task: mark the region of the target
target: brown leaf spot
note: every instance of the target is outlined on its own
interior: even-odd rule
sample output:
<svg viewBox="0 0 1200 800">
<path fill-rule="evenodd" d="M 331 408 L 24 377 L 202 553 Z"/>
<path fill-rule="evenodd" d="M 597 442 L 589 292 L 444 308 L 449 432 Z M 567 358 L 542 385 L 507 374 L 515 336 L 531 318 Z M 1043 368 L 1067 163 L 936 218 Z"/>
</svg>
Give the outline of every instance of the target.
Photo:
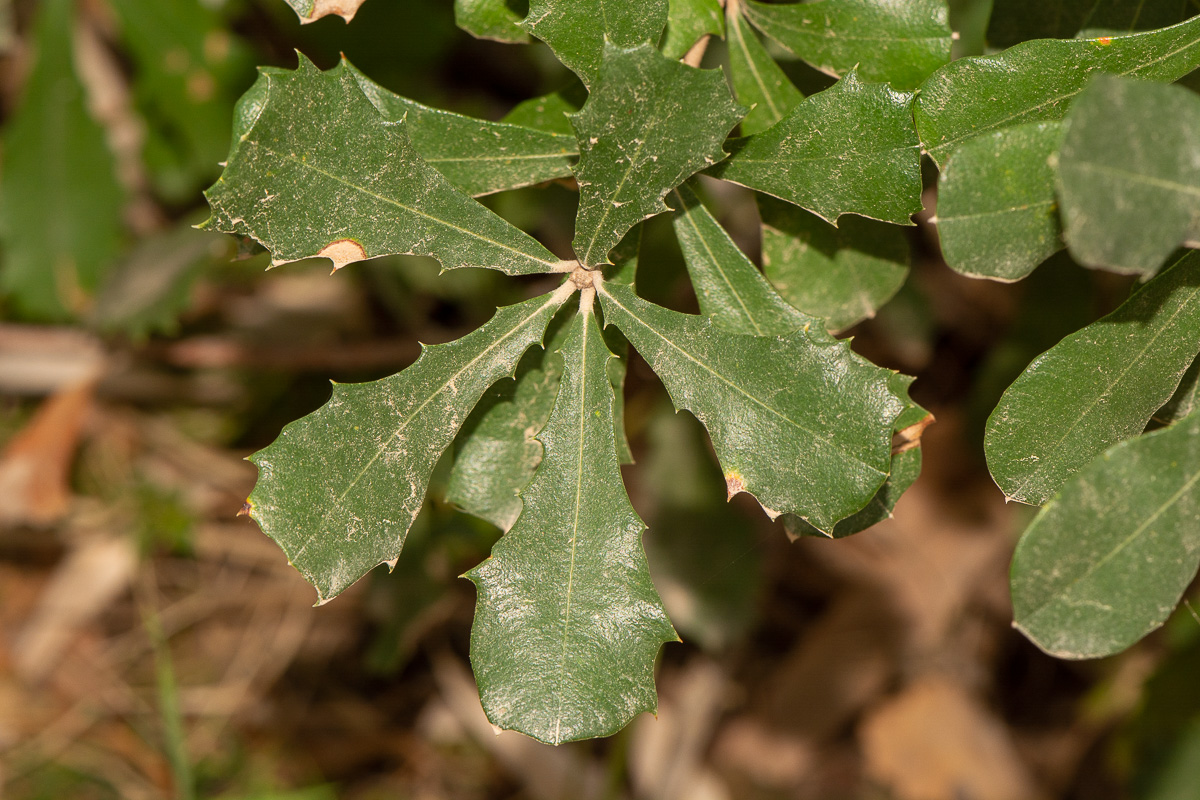
<svg viewBox="0 0 1200 800">
<path fill-rule="evenodd" d="M 351 22 L 363 0 L 315 0 L 310 16 L 300 18 L 303 24 L 308 24 L 327 15 L 334 14 L 340 16 L 347 22 Z"/>
<path fill-rule="evenodd" d="M 727 501 L 732 499 L 735 495 L 746 490 L 744 480 L 738 471 L 733 470 L 725 474 L 727 490 Z"/>
<path fill-rule="evenodd" d="M 922 434 L 927 427 L 935 421 L 934 415 L 929 414 L 920 421 L 893 434 L 891 455 L 896 455 L 920 446 Z"/>
<path fill-rule="evenodd" d="M 249 516 L 252 511 L 252 506 L 249 500 L 246 500 L 243 504 L 240 510 L 238 511 L 236 516 L 240 517 L 243 516 Z"/>
<path fill-rule="evenodd" d="M 330 243 L 316 254 L 320 257 L 328 257 L 333 263 L 334 269 L 338 270 L 350 263 L 364 260 L 368 258 L 364 248 L 354 239 L 344 238 Z"/>
</svg>

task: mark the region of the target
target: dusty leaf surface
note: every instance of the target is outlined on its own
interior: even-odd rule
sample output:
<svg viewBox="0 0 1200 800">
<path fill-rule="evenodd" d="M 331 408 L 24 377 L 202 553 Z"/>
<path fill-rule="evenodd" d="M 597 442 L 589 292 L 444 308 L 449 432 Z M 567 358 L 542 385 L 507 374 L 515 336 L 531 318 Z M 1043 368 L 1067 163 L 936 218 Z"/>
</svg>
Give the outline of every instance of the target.
<svg viewBox="0 0 1200 800">
<path fill-rule="evenodd" d="M 355 71 L 345 61 L 324 74 L 302 55 L 296 71 L 267 70 L 257 90 L 244 99 L 235 118 L 235 132 L 241 130 L 221 179 L 206 193 L 212 212 L 209 228 L 252 238 L 270 249 L 275 264 L 316 256 L 330 257 L 336 267 L 386 254 L 428 255 L 438 259 L 447 268 L 475 266 L 493 268 L 511 275 L 553 271 L 559 260 L 532 238 L 459 191 L 420 157 L 407 131 L 407 123 L 387 120 L 364 94 Z"/>
<path fill-rule="evenodd" d="M 573 247 L 577 257 L 587 268 L 609 262 L 609 253 L 636 223 L 668 209 L 662 198 L 691 175 L 725 158 L 722 143 L 744 112 L 735 104 L 720 70 L 698 70 L 666 57 L 649 44 L 625 50 L 606 43 L 603 62 L 586 104 L 572 119 L 581 155 L 574 169 L 581 191 Z"/>
<path fill-rule="evenodd" d="M 319 602 L 331 599 L 377 565 L 397 559 L 406 536 L 423 503 L 428 480 L 434 466 L 484 392 L 500 378 L 512 375 L 525 351 L 541 341 L 547 326 L 570 292 L 566 288 L 500 309 L 488 323 L 455 342 L 425 348 L 416 363 L 391 378 L 364 384 L 335 384 L 330 402 L 312 414 L 286 426 L 276 441 L 250 458 L 259 467 L 259 479 L 248 501 L 252 518 L 287 554 L 290 562 L 317 588 Z"/>
<path fill-rule="evenodd" d="M 883 84 L 866 84 L 852 71 L 831 88 L 804 99 L 782 121 L 756 135 L 729 142 L 730 157 L 708 170 L 708 174 L 787 200 L 833 223 L 842 214 L 850 213 L 903 225 L 911 224 L 909 216 L 921 210 L 920 149 L 910 107 L 913 95 L 896 91 Z"/>
<path fill-rule="evenodd" d="M 644 525 L 630 504 L 620 475 L 614 436 L 613 391 L 605 367 L 611 357 L 593 313 L 585 310 L 575 317 L 561 353 L 564 376 L 548 422 L 538 437 L 546 451 L 533 482 L 522 493 L 523 508 L 516 524 L 494 547 L 490 558 L 467 575 L 479 589 L 471 641 L 471 659 L 484 707 L 492 723 L 553 744 L 615 733 L 637 714 L 657 708 L 652 666 L 661 644 L 677 639 L 650 578 L 641 540 Z"/>
<path fill-rule="evenodd" d="M 729 495 L 749 491 L 770 514 L 796 513 L 824 532 L 831 531 L 836 522 L 864 508 L 889 474 L 891 426 L 903 407 L 887 386 L 890 372 L 870 365 L 821 329 L 798 330 L 786 336 L 751 336 L 732 334 L 709 319 L 671 311 L 640 299 L 630 288 L 607 283 L 600 286 L 607 321 L 616 325 L 662 380 L 677 408 L 689 410 L 706 426 L 724 472 Z"/>
</svg>

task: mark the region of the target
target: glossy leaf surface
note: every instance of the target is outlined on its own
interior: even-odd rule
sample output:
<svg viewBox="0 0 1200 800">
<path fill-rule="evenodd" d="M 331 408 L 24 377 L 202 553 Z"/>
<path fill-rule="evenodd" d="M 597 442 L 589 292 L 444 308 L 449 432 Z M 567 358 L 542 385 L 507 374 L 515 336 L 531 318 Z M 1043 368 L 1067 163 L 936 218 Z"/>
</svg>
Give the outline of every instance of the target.
<svg viewBox="0 0 1200 800">
<path fill-rule="evenodd" d="M 942 252 L 948 266 L 965 275 L 1011 281 L 1023 278 L 1063 246 L 1054 188 L 1055 175 L 1051 162 L 1063 135 L 1059 122 L 1037 122 L 1001 129 L 970 140 L 955 150 L 939 177 L 937 223 Z"/>
<path fill-rule="evenodd" d="M 574 136 L 548 132 L 501 122 L 490 122 L 428 107 L 390 92 L 354 70 L 363 91 L 387 121 L 403 122 L 414 147 L 425 163 L 433 167 L 463 192 L 475 196 L 522 187 L 570 175 L 577 150 Z"/>
<path fill-rule="evenodd" d="M 804 99 L 804 95 L 799 91 L 771 56 L 740 13 L 736 3 L 728 3 L 727 40 L 730 76 L 738 101 L 751 109 L 739 126 L 743 136 L 749 136 L 767 129 L 785 117 Z"/>
<path fill-rule="evenodd" d="M 667 22 L 669 9 L 668 0 L 648 0 L 632 3 L 621 0 L 531 0 L 529 12 L 521 27 L 550 46 L 559 60 L 579 76 L 585 85 L 590 86 L 600 70 L 606 43 L 620 49 L 634 48 L 644 43 L 657 44 Z"/>
<path fill-rule="evenodd" d="M 335 384 L 330 401 L 316 412 L 286 426 L 276 441 L 250 458 L 259 467 L 259 479 L 248 501 L 251 517 L 288 554 L 289 562 L 317 588 L 319 602 L 327 602 L 379 564 L 396 560 L 422 503 L 433 468 L 485 391 L 500 378 L 512 375 L 525 351 L 540 342 L 549 322 L 569 294 L 569 284 L 559 291 L 499 309 L 490 322 L 455 342 L 425 348 L 416 363 L 392 377 L 364 384 Z"/>
<path fill-rule="evenodd" d="M 616 324 L 659 376 L 677 408 L 689 410 L 706 426 L 723 469 L 729 495 L 747 490 L 772 515 L 795 513 L 827 533 L 836 522 L 864 507 L 889 475 L 891 426 L 903 407 L 887 387 L 888 371 L 872 366 L 822 330 L 798 330 L 785 337 L 758 337 L 728 333 L 709 319 L 679 313 L 642 301 L 629 287 L 602 283 L 600 290 L 607 321 Z"/>
<path fill-rule="evenodd" d="M 524 43 L 529 41 L 529 36 L 517 25 L 524 17 L 514 10 L 509 0 L 454 0 L 455 25 L 478 38 L 508 43 Z"/>
<path fill-rule="evenodd" d="M 114 164 L 101 127 L 87 112 L 83 89 L 75 73 L 72 51 L 73 1 L 47 0 L 41 3 L 34 33 L 38 56 L 25 85 L 23 100 L 5 126 L 3 138 L 3 179 L 0 183 L 0 239 L 4 249 L 0 275 L 0 287 L 15 309 L 40 319 L 65 319 L 82 311 L 120 247 L 123 236 L 122 209 L 125 195 L 114 174 Z"/>
<path fill-rule="evenodd" d="M 762 225 L 762 254 L 764 270 L 771 283 L 788 302 L 806 312 L 825 319 L 828 328 L 842 330 L 870 317 L 900 289 L 909 272 L 909 247 L 903 230 L 895 226 L 852 216 L 844 217 L 837 227 L 794 205 L 760 195 L 758 201 Z"/>
<path fill-rule="evenodd" d="M 719 326 L 736 333 L 757 336 L 786 334 L 806 326 L 821 327 L 821 321 L 800 312 L 782 299 L 733 241 L 686 183 L 671 193 L 670 204 L 675 210 L 673 225 L 702 314 L 713 318 Z"/>
<path fill-rule="evenodd" d="M 573 249 L 580 262 L 589 268 L 609 261 L 609 253 L 635 224 L 668 208 L 663 202 L 664 195 L 691 175 L 725 158 L 722 142 L 743 114 L 731 97 L 721 70 L 698 70 L 668 58 L 649 45 L 624 50 L 606 45 L 604 61 L 586 104 L 572 119 L 581 154 L 574 170 L 581 190 Z"/>
<path fill-rule="evenodd" d="M 856 67 L 860 77 L 868 81 L 888 82 L 900 89 L 914 89 L 932 72 L 950 60 L 952 39 L 946 0 L 907 0 L 903 3 L 884 0 L 818 0 L 814 2 L 771 4 L 743 0 L 746 16 L 768 36 L 820 70 L 840 77 Z"/>
<path fill-rule="evenodd" d="M 719 0 L 669 0 L 669 10 L 667 26 L 660 48 L 668 58 L 681 58 L 703 37 L 707 35 L 723 36 L 725 32 L 724 16 Z"/>
<path fill-rule="evenodd" d="M 260 103 L 242 104 L 242 115 L 258 114 L 232 150 L 224 175 L 206 193 L 213 215 L 208 227 L 252 238 L 271 250 L 274 265 L 313 256 L 328 256 L 336 266 L 387 254 L 433 255 L 447 268 L 474 266 L 493 268 L 512 275 L 553 271 L 560 261 L 530 237 L 453 187 L 442 175 L 421 159 L 407 134 L 406 123 L 386 120 L 363 92 L 354 71 L 345 62 L 324 74 L 302 56 L 297 71 L 267 71 Z"/>
<path fill-rule="evenodd" d="M 1172 396 L 1182 376 L 1200 350 L 1200 253 L 1193 252 L 1182 258 L 1136 292 L 1118 310 L 1065 339 L 1037 358 L 1004 394 L 988 422 L 984 446 L 993 478 L 1009 498 L 1035 505 L 1043 504 L 1067 479 L 1111 445 L 1141 432 L 1154 413 Z"/>
<path fill-rule="evenodd" d="M 1012 569 L 1012 596 L 1016 627 L 1048 653 L 1065 658 L 1092 658 L 1110 655 L 1125 649 L 1165 621 L 1196 574 L 1200 558 L 1200 417 L 1191 416 L 1168 428 L 1115 445 L 1076 474 L 1035 518 L 1016 549 Z"/>
<path fill-rule="evenodd" d="M 783 199 L 833 221 L 846 212 L 907 226 L 910 215 L 921 209 L 920 147 L 910 112 L 911 95 L 897 92 L 885 85 L 863 83 L 853 71 L 834 86 L 804 100 L 782 121 L 759 134 L 729 142 L 730 157 L 707 173 Z"/>
<path fill-rule="evenodd" d="M 917 127 L 927 151 L 939 166 L 944 164 L 955 147 L 976 136 L 1001 128 L 1034 121 L 1059 121 L 1066 115 L 1071 103 L 1094 74 L 1105 72 L 1161 82 L 1173 82 L 1200 66 L 1200 15 L 1193 19 L 1169 28 L 1121 37 L 1067 40 L 1040 40 L 1023 43 L 997 54 L 957 60 L 935 72 L 923 85 L 913 110 Z"/>
<path fill-rule="evenodd" d="M 1065 122 L 1066 130 L 1058 160 L 1058 187 L 1067 244 L 1078 263 L 1124 272 L 1154 273 L 1200 220 L 1200 98 L 1184 88 L 1099 75 L 1079 96 Z"/>
<path fill-rule="evenodd" d="M 657 709 L 652 667 L 661 644 L 677 638 L 650 579 L 641 540 L 644 525 L 630 504 L 619 471 L 614 438 L 613 391 L 606 375 L 607 350 L 593 312 L 580 312 L 562 349 L 563 380 L 549 420 L 538 437 L 546 452 L 532 483 L 522 493 L 523 510 L 516 524 L 494 547 L 490 558 L 466 575 L 477 585 L 478 598 L 471 638 L 471 658 L 485 711 L 492 723 L 552 744 L 615 733 L 639 713 Z"/>
<path fill-rule="evenodd" d="M 822 532 L 798 517 L 791 515 L 782 516 L 782 521 L 790 537 L 809 536 L 843 538 L 865 530 L 891 517 L 899 499 L 912 485 L 919 476 L 923 460 L 920 439 L 925 427 L 934 422 L 931 414 L 911 400 L 907 391 L 915 378 L 897 373 L 889 381 L 893 393 L 905 401 L 905 409 L 895 421 L 894 426 L 891 466 L 889 477 L 872 498 L 861 510 L 837 523 L 830 533 Z"/>
</svg>

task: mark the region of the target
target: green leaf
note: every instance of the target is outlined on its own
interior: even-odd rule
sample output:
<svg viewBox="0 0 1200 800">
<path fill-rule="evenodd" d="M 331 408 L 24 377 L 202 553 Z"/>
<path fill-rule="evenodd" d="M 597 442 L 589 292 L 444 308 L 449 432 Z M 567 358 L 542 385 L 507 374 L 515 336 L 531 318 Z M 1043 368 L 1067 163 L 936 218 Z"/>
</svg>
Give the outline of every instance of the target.
<svg viewBox="0 0 1200 800">
<path fill-rule="evenodd" d="M 181 0 L 165 3 L 148 3 L 135 0 L 115 0 L 110 4 L 120 29 L 122 41 L 134 64 L 133 90 L 138 112 L 145 123 L 146 138 L 142 156 L 152 175 L 156 190 L 175 203 L 193 203 L 196 190 L 213 178 L 229 148 L 230 108 L 252 73 L 250 51 L 244 41 L 230 32 L 218 13 L 199 0 Z"/>
<path fill-rule="evenodd" d="M 1171 397 L 1186 370 L 1200 350 L 1200 253 L 1193 252 L 1181 258 L 1132 295 L 1119 309 L 1067 338 L 1037 358 L 1007 390 L 988 421 L 984 445 L 991 474 L 1008 498 L 1035 505 L 1045 502 L 1072 475 L 1113 444 L 1141 432 L 1153 414 Z"/>
<path fill-rule="evenodd" d="M 520 490 L 529 483 L 542 459 L 542 447 L 534 437 L 544 426 L 553 407 L 562 373 L 561 359 L 554 355 L 562 346 L 569 331 L 569 314 L 560 313 L 550 327 L 545 348 L 532 348 L 522 357 L 513 379 L 502 379 L 489 389 L 467 419 L 458 437 L 454 463 L 447 486 L 447 498 L 465 511 L 488 521 L 505 531 L 511 528 L 521 511 Z"/>
<path fill-rule="evenodd" d="M 764 270 L 771 283 L 789 303 L 813 315 L 824 318 L 831 330 L 842 330 L 873 316 L 903 285 L 909 270 L 909 247 L 904 231 L 894 226 L 853 216 L 844 217 L 837 227 L 794 205 L 761 195 L 757 198 L 762 222 L 762 254 Z"/>
<path fill-rule="evenodd" d="M 802 313 L 784 301 L 737 246 L 687 184 L 674 189 L 668 201 L 674 210 L 673 225 L 702 314 L 713 317 L 718 326 L 737 333 L 756 336 L 786 334 L 806 326 L 823 327 L 820 321 Z"/>
<path fill-rule="evenodd" d="M 329 257 L 337 268 L 352 262 L 389 254 L 429 255 L 439 259 L 445 268 L 475 266 L 492 268 L 510 274 L 544 273 L 561 269 L 559 260 L 533 239 L 460 192 L 417 154 L 406 131 L 407 123 L 387 121 L 364 94 L 353 69 L 345 62 L 324 74 L 302 56 L 297 71 L 265 71 L 265 96 L 242 108 L 235 124 L 244 126 L 248 113 L 259 110 L 251 127 L 239 136 L 222 177 L 206 194 L 214 215 L 206 225 L 221 231 L 252 237 L 271 251 L 275 265 L 313 256 Z"/>
<path fill-rule="evenodd" d="M 586 268 L 609 262 L 608 254 L 634 225 L 669 208 L 662 201 L 668 192 L 696 172 L 725 158 L 722 143 L 743 113 L 734 102 L 720 70 L 698 70 L 668 58 L 648 44 L 624 50 L 605 43 L 604 58 L 586 105 L 571 118 L 581 153 L 574 170 L 581 190 L 573 250 Z"/>
<path fill-rule="evenodd" d="M 1165 430 L 1150 433 L 1116 445 L 1082 469 L 1037 516 L 1018 543 L 1012 566 L 1012 592 L 1015 626 L 1046 652 L 1062 658 L 1096 658 L 1120 652 L 1165 622 L 1196 574 L 1200 551 L 1200 417 L 1192 416 Z"/>
<path fill-rule="evenodd" d="M 707 173 L 792 202 L 830 221 L 849 213 L 910 226 L 909 216 L 921 210 L 920 146 L 913 125 L 911 110 L 912 95 L 894 91 L 884 84 L 862 83 L 853 70 L 833 87 L 805 99 L 781 122 L 761 133 L 729 142 L 730 157 Z"/>
<path fill-rule="evenodd" d="M 803 100 L 804 96 L 791 82 L 738 12 L 736 3 L 728 3 L 727 40 L 729 57 L 730 77 L 738 101 L 752 108 L 740 124 L 741 135 L 750 136 L 771 127 L 785 117 Z"/>
<path fill-rule="evenodd" d="M 1153 274 L 1200 220 L 1200 98 L 1184 88 L 1098 75 L 1076 100 L 1064 123 L 1066 130 L 1058 160 L 1058 191 L 1063 213 L 1064 234 L 1073 257 L 1084 266 L 1099 266 L 1118 271 Z"/>
<path fill-rule="evenodd" d="M 897 373 L 889 381 L 891 392 L 905 401 L 905 408 L 894 424 L 891 467 L 889 477 L 863 509 L 837 523 L 828 535 L 835 539 L 853 535 L 892 517 L 895 506 L 901 495 L 910 488 L 920 474 L 923 459 L 920 441 L 924 428 L 933 422 L 932 415 L 909 398 L 908 389 L 915 378 Z M 784 515 L 781 520 L 790 537 L 806 536 L 823 537 L 828 536 L 794 515 Z"/>
<path fill-rule="evenodd" d="M 744 491 L 752 493 L 771 517 L 793 512 L 823 531 L 864 507 L 889 475 L 891 425 L 903 407 L 886 385 L 891 372 L 872 366 L 821 329 L 802 329 L 782 338 L 737 335 L 715 326 L 711 319 L 677 313 L 639 299 L 631 288 L 603 282 L 599 287 L 607 321 L 617 325 L 661 379 L 677 408 L 691 411 L 708 430 L 723 469 L 729 495 Z"/>
<path fill-rule="evenodd" d="M 973 137 L 1001 128 L 1034 121 L 1059 121 L 1065 116 L 1074 97 L 1081 92 L 1093 74 L 1105 72 L 1171 83 L 1200 66 L 1200 15 L 1193 19 L 1170 28 L 1122 37 L 1068 40 L 1040 40 L 1023 43 L 997 54 L 957 60 L 938 70 L 923 85 L 914 107 L 915 122 L 926 150 L 939 166 L 943 165 L 954 148 Z"/>
<path fill-rule="evenodd" d="M 1153 420 L 1163 425 L 1168 425 L 1180 420 L 1200 410 L 1200 358 L 1197 358 L 1185 373 L 1176 390 L 1168 402 L 1153 415 Z"/>
<path fill-rule="evenodd" d="M 590 87 L 600 70 L 606 45 L 611 45 L 621 49 L 632 48 L 645 43 L 657 44 L 667 22 L 669 10 L 668 0 L 648 0 L 632 3 L 621 0 L 531 0 L 528 18 L 520 23 L 521 27 L 548 45 L 559 60 L 574 72 Z"/>
<path fill-rule="evenodd" d="M 749 0 L 732 0 L 731 5 L 743 4 L 746 16 L 765 34 L 818 69 L 836 76 L 842 76 L 856 68 L 864 80 L 890 82 L 898 89 L 915 89 L 931 72 L 950 61 L 952 38 L 946 0 L 908 0 L 901 2 L 886 0 L 829 0 L 784 4 L 767 4 Z"/>
<path fill-rule="evenodd" d="M 641 542 L 644 525 L 630 504 L 621 479 L 614 441 L 613 392 L 605 371 L 609 354 L 590 307 L 577 316 L 562 352 L 565 376 L 549 420 L 538 437 L 546 451 L 533 482 L 522 492 L 523 509 L 517 523 L 494 547 L 490 558 L 467 574 L 479 589 L 471 641 L 471 660 L 485 711 L 492 723 L 552 744 L 615 733 L 639 713 L 657 709 L 652 670 L 661 643 L 677 639 L 651 581 Z"/>
<path fill-rule="evenodd" d="M 350 66 L 363 91 L 386 121 L 403 122 L 414 147 L 425 163 L 433 167 L 464 193 L 476 196 L 517 188 L 571 175 L 571 165 L 578 153 L 574 136 L 521 127 L 509 123 L 485 121 L 425 106 L 386 90 Z"/>
<path fill-rule="evenodd" d="M 668 58 L 680 59 L 705 35 L 725 36 L 725 22 L 720 0 L 669 0 L 669 9 L 667 25 L 660 49 Z"/>
<path fill-rule="evenodd" d="M 551 319 L 575 287 L 569 282 L 553 293 L 501 308 L 487 324 L 457 341 L 425 348 L 416 363 L 390 378 L 363 384 L 335 384 L 330 402 L 315 412 L 286 426 L 275 442 L 250 458 L 259 467 L 259 479 L 248 501 L 250 517 L 287 553 L 290 562 L 317 588 L 319 603 L 327 602 L 377 565 L 395 561 L 422 503 L 434 466 L 484 392 L 500 378 L 512 375 L 525 351 L 540 341 Z"/>
<path fill-rule="evenodd" d="M 576 81 L 573 85 L 553 93 L 524 101 L 516 106 L 501 122 L 570 137 L 574 148 L 574 132 L 568 116 L 578 111 L 586 99 L 587 91 Z"/>
<path fill-rule="evenodd" d="M 736 333 L 760 336 L 784 336 L 802 327 L 814 334 L 823 327 L 821 323 L 787 304 L 736 246 L 687 185 L 672 193 L 672 206 L 676 208 L 675 228 L 702 312 L 719 326 Z M 849 519 L 838 522 L 832 533 L 836 538 L 858 532 L 888 517 L 897 500 L 919 474 L 921 462 L 919 447 L 920 433 L 931 419 L 926 411 L 910 401 L 907 392 L 913 378 L 895 373 L 889 379 L 889 390 L 907 404 L 896 421 L 890 476 L 869 503 Z M 825 535 L 799 517 L 785 513 L 782 519 L 789 532 L 798 535 Z M 793 206 L 772 201 L 833 231 L 838 230 Z M 864 224 L 885 227 L 880 223 L 868 223 Z"/>
<path fill-rule="evenodd" d="M 1054 190 L 1054 172 L 1051 162 L 1063 135 L 1059 122 L 1034 122 L 995 131 L 972 139 L 956 149 L 939 176 L 937 223 L 943 257 L 951 268 L 965 275 L 1011 281 L 1023 278 L 1063 246 Z"/>
<path fill-rule="evenodd" d="M 123 236 L 122 213 L 125 196 L 114 175 L 113 157 L 107 149 L 104 132 L 87 112 L 82 87 L 74 71 L 72 51 L 73 0 L 47 0 L 40 5 L 32 36 L 37 55 L 16 112 L 8 119 L 3 138 L 3 179 L 0 183 L 0 241 L 4 249 L 0 277 L 0 287 L 14 310 L 34 318 L 64 320 L 83 311 L 121 246 Z"/>
<path fill-rule="evenodd" d="M 1185 20 L 1197 11 L 1196 6 L 1188 0 L 1061 0 L 1005 0 L 994 4 L 987 30 L 987 41 L 994 47 L 1008 47 L 1029 39 L 1066 39 L 1074 37 L 1085 29 L 1127 33 L 1171 26 Z"/>
<path fill-rule="evenodd" d="M 340 16 L 348 23 L 352 20 L 364 0 L 286 0 L 299 17 L 302 24 L 309 24 L 325 16 L 332 15 Z"/>
<path fill-rule="evenodd" d="M 525 15 L 513 8 L 518 4 L 512 0 L 454 0 L 455 25 L 477 38 L 486 39 L 508 43 L 527 43 L 530 37 L 517 25 Z"/>
</svg>

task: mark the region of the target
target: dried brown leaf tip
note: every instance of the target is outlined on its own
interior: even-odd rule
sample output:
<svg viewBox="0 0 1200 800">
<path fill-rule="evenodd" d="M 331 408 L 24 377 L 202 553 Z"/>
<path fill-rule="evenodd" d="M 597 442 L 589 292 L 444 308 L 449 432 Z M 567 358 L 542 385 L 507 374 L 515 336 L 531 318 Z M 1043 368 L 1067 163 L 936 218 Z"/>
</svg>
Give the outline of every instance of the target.
<svg viewBox="0 0 1200 800">
<path fill-rule="evenodd" d="M 342 17 L 347 23 L 351 21 L 364 0 L 313 0 L 312 8 L 308 15 L 300 14 L 301 24 L 307 24 L 329 15 L 336 15 Z"/>
<path fill-rule="evenodd" d="M 327 245 L 317 253 L 317 256 L 329 258 L 333 263 L 335 271 L 351 263 L 368 259 L 364 248 L 355 240 L 347 238 L 334 241 Z"/>
<path fill-rule="evenodd" d="M 243 516 L 249 516 L 252 510 L 252 506 L 248 499 L 243 504 L 240 510 L 238 511 L 236 516 L 240 517 Z"/>
<path fill-rule="evenodd" d="M 892 455 L 902 453 L 920 446 L 923 431 L 936 420 L 932 414 L 929 414 L 918 422 L 894 433 L 892 441 Z"/>
<path fill-rule="evenodd" d="M 745 491 L 745 484 L 743 479 L 738 471 L 734 470 L 729 472 L 725 475 L 727 490 L 727 501 L 732 499 L 736 494 Z"/>
</svg>

